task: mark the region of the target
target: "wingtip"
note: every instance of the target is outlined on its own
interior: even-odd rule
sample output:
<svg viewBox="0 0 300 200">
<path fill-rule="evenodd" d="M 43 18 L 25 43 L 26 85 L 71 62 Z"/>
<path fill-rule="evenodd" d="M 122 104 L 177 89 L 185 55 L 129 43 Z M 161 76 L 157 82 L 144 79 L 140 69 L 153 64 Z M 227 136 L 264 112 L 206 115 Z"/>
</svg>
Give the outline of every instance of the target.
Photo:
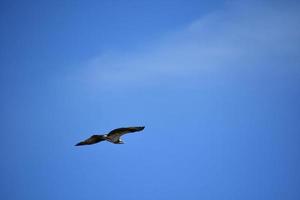
<svg viewBox="0 0 300 200">
<path fill-rule="evenodd" d="M 85 145 L 81 142 L 78 143 L 73 146 L 80 146 Z"/>
</svg>

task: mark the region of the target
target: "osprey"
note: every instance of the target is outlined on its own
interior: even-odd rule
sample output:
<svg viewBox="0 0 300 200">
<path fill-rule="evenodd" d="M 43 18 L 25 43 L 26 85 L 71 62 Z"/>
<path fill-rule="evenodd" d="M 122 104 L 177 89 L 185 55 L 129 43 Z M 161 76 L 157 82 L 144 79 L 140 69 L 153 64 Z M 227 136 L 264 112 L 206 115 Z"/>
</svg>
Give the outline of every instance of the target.
<svg viewBox="0 0 300 200">
<path fill-rule="evenodd" d="M 136 127 L 118 128 L 111 131 L 107 134 L 101 135 L 93 135 L 89 138 L 76 144 L 75 146 L 88 145 L 94 144 L 105 140 L 112 143 L 117 144 L 124 144 L 124 143 L 120 138 L 121 136 L 125 134 L 134 132 L 141 131 L 144 129 L 144 125 L 143 127 Z"/>
</svg>

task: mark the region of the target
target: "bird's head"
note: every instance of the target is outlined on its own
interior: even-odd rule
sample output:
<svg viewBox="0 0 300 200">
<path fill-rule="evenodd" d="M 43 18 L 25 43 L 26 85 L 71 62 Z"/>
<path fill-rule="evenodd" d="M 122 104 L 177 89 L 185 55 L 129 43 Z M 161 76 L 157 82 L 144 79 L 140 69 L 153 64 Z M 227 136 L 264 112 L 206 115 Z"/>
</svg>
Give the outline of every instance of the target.
<svg viewBox="0 0 300 200">
<path fill-rule="evenodd" d="M 126 144 L 120 139 L 119 139 L 118 144 Z"/>
</svg>

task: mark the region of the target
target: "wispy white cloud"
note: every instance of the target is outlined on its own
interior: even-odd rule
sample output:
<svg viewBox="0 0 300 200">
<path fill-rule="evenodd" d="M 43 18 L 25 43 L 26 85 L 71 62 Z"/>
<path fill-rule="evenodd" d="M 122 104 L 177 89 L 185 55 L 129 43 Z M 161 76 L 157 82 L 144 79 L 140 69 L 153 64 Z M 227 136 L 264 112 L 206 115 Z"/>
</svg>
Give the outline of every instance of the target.
<svg viewBox="0 0 300 200">
<path fill-rule="evenodd" d="M 282 6 L 269 3 L 262 3 L 248 4 L 234 3 L 223 9 L 217 11 L 201 18 L 187 25 L 185 29 L 171 34 L 158 41 L 149 48 L 142 49 L 138 52 L 124 53 L 108 53 L 92 59 L 86 63 L 77 75 L 78 78 L 90 87 L 95 88 L 110 88 L 115 86 L 120 87 L 129 86 L 152 85 L 157 82 L 168 81 L 181 77 L 192 77 L 210 71 L 219 71 L 231 69 L 231 68 L 271 61 L 270 65 L 275 62 L 277 57 L 294 56 L 298 55 L 300 39 L 300 15 L 295 7 L 287 5 Z"/>
</svg>

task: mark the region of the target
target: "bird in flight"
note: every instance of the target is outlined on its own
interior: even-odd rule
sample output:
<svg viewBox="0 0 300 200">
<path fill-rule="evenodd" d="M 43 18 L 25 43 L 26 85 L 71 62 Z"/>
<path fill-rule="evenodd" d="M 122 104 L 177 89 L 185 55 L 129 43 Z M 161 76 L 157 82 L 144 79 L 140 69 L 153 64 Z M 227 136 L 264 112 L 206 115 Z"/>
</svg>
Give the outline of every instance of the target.
<svg viewBox="0 0 300 200">
<path fill-rule="evenodd" d="M 76 144 L 75 146 L 88 145 L 94 144 L 103 141 L 107 141 L 116 144 L 124 144 L 124 143 L 120 138 L 122 135 L 134 132 L 141 131 L 146 127 L 143 126 L 141 127 L 134 127 L 118 128 L 111 131 L 107 134 L 101 135 L 93 135 L 89 138 Z"/>
</svg>

